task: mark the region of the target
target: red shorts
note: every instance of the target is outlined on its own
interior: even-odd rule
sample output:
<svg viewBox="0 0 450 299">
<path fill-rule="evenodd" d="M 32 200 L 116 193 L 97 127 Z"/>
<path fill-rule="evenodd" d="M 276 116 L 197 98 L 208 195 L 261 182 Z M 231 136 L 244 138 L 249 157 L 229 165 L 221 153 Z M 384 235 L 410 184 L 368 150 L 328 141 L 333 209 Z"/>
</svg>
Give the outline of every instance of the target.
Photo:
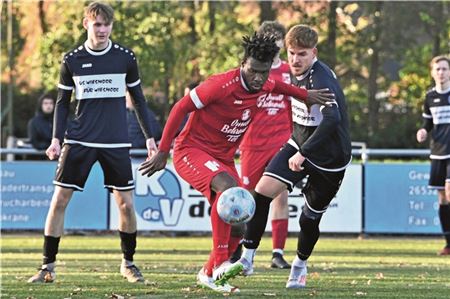
<svg viewBox="0 0 450 299">
<path fill-rule="evenodd" d="M 270 149 L 262 151 L 254 150 L 242 150 L 240 155 L 241 171 L 241 180 L 243 187 L 249 190 L 254 190 L 266 167 L 272 158 L 280 149 L 279 147 L 275 147 Z"/>
<path fill-rule="evenodd" d="M 213 178 L 221 172 L 225 172 L 235 179 L 238 185 L 240 185 L 240 180 L 233 160 L 227 162 L 216 159 L 204 151 L 194 147 L 176 147 L 173 154 L 173 162 L 176 170 L 179 175 L 194 188 L 203 194 L 208 200 L 211 205 L 215 201 L 216 193 L 211 190 L 211 182 Z"/>
</svg>

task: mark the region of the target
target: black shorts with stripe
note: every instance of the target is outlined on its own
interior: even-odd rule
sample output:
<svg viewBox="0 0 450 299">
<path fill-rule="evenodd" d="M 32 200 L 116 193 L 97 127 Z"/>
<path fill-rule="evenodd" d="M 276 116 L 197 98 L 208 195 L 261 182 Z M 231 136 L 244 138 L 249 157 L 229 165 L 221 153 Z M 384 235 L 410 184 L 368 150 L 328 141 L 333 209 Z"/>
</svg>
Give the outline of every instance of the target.
<svg viewBox="0 0 450 299">
<path fill-rule="evenodd" d="M 307 177 L 307 181 L 302 190 L 303 195 L 304 194 L 306 203 L 312 212 L 320 213 L 324 213 L 331 201 L 335 196 L 339 189 L 346 170 L 335 171 L 327 171 L 319 169 L 306 160 L 302 165 L 304 169 L 298 172 L 296 171 L 292 171 L 289 167 L 288 161 L 298 150 L 289 144 L 285 144 L 281 150 L 273 157 L 266 169 L 264 175 L 270 176 L 286 184 L 289 191 L 291 192 L 296 184 Z"/>
<path fill-rule="evenodd" d="M 115 190 L 122 191 L 134 189 L 134 182 L 132 174 L 131 161 L 128 147 L 114 148 L 105 148 L 89 147 L 74 143 L 76 144 L 64 144 L 61 150 L 61 154 L 58 163 L 54 184 L 62 187 L 71 188 L 79 191 L 83 191 L 88 176 L 93 165 L 98 161 L 103 171 L 105 188 L 109 189 L 110 191 Z"/>
<path fill-rule="evenodd" d="M 446 159 L 440 160 L 436 159 L 432 159 L 431 162 L 429 185 L 430 188 L 439 189 L 443 189 L 445 188 L 445 184 L 446 182 L 450 182 L 450 159 Z"/>
</svg>

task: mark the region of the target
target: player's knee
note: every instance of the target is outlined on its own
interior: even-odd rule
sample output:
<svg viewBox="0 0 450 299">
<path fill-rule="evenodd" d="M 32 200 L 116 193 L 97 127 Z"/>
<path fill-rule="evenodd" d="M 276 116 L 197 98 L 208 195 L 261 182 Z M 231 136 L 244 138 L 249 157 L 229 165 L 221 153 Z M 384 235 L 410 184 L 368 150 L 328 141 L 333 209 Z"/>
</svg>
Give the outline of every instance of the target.
<svg viewBox="0 0 450 299">
<path fill-rule="evenodd" d="M 299 219 L 300 226 L 302 231 L 306 233 L 317 233 L 319 230 L 319 225 L 322 214 L 314 212 L 305 205 Z"/>
<path fill-rule="evenodd" d="M 231 227 L 231 236 L 234 237 L 243 237 L 245 232 L 246 226 L 246 224 L 233 224 Z"/>
<path fill-rule="evenodd" d="M 121 214 L 123 215 L 127 215 L 127 216 L 134 212 L 134 207 L 132 203 L 130 202 L 125 201 L 118 204 L 118 208 Z"/>
</svg>

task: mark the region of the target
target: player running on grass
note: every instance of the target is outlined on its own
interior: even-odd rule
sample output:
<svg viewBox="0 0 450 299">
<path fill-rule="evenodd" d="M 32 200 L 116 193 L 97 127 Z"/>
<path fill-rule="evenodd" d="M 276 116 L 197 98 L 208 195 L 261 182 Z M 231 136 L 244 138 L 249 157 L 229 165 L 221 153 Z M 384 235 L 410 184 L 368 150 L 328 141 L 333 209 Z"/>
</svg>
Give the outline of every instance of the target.
<svg viewBox="0 0 450 299">
<path fill-rule="evenodd" d="M 289 138 L 292 132 L 292 119 L 291 104 L 289 100 L 286 100 L 284 95 L 270 93 L 265 99 L 257 104 L 263 111 L 255 116 L 240 145 L 241 179 L 243 186 L 252 192 L 263 173 L 265 168 L 271 159 L 280 149 Z M 272 203 L 272 261 L 271 268 L 289 269 L 290 265 L 286 261 L 283 256 L 283 252 L 288 232 L 288 219 L 289 215 L 288 200 L 288 193 L 287 190 L 276 197 Z M 284 45 L 284 39 L 286 32 L 285 27 L 276 21 L 264 21 L 258 29 L 258 34 L 269 35 L 273 35 L 276 39 L 276 43 L 280 50 L 275 57 L 270 73 L 270 78 L 290 84 L 290 71 L 288 63 L 280 59 L 280 52 Z M 245 228 L 245 224 L 238 226 L 233 224 L 231 235 L 242 238 L 242 234 Z M 239 259 L 241 254 L 242 244 L 240 244 L 237 250 L 230 259 L 233 263 Z"/>
<path fill-rule="evenodd" d="M 37 274 L 28 279 L 28 283 L 51 282 L 55 279 L 55 263 L 60 239 L 64 229 L 64 217 L 65 211 L 74 191 L 82 191 L 92 166 L 97 160 L 103 169 L 105 188 L 113 193 L 119 208 L 119 231 L 123 256 L 120 271 L 123 277 L 132 282 L 141 282 L 145 280 L 133 261 L 136 245 L 136 221 L 132 195 L 134 187 L 129 150 L 131 144 L 128 139 L 126 115 L 125 92 L 127 87 L 134 101 L 138 119 L 145 135 L 149 155 L 156 150 L 155 142 L 150 133 L 150 125 L 143 120 L 148 119 L 145 100 L 141 87 L 137 62 L 133 52 L 109 39 L 113 23 L 114 11 L 109 5 L 93 1 L 85 10 L 83 25 L 87 32 L 87 42 L 65 55 L 61 67 L 58 95 L 55 112 L 54 127 L 52 143 L 46 151 L 47 156 L 52 160 L 59 157 L 55 181 L 55 189 L 46 221 L 44 234 L 43 263 Z M 74 90 L 77 107 L 75 118 L 66 132 L 66 124 L 69 112 L 72 90 Z"/>
<path fill-rule="evenodd" d="M 329 88 L 336 96 L 335 102 L 330 106 L 314 105 L 310 107 L 298 101 L 292 101 L 292 105 L 294 128 L 291 138 L 277 155 L 272 159 L 255 189 L 256 210 L 253 219 L 248 223 L 244 239 L 244 249 L 241 259 L 230 267 L 224 275 L 231 278 L 241 272 L 245 275 L 250 275 L 253 271 L 253 260 L 266 226 L 270 204 L 273 198 L 285 190 L 291 191 L 296 184 L 308 175 L 307 183 L 303 189 L 305 204 L 299 220 L 300 230 L 298 236 L 297 253 L 292 265 L 286 288 L 304 288 L 306 283 L 307 262 L 320 235 L 319 223 L 329 204 L 336 194 L 344 176 L 345 170 L 351 161 L 351 143 L 349 134 L 345 98 L 340 86 L 333 71 L 326 65 L 317 59 L 317 46 L 318 37 L 317 32 L 308 26 L 298 25 L 290 29 L 286 37 L 286 44 L 291 71 L 295 78 L 294 84 L 308 88 Z"/>
<path fill-rule="evenodd" d="M 275 38 L 256 34 L 251 37 L 243 37 L 244 56 L 240 67 L 221 74 L 212 76 L 178 101 L 171 111 L 164 129 L 158 152 L 139 167 L 143 175 L 151 176 L 154 172 L 164 169 L 168 158 L 171 143 L 185 115 L 190 114 L 187 124 L 175 141 L 173 156 L 173 163 L 179 175 L 207 198 L 211 206 L 211 218 L 213 246 L 209 259 L 197 275 L 199 285 L 221 292 L 232 292 L 238 290 L 228 284 L 223 274 L 229 264 L 227 260 L 238 244 L 239 238 L 230 240 L 231 226 L 220 219 L 216 210 L 217 199 L 224 190 L 239 185 L 240 180 L 234 164 L 234 155 L 244 133 L 259 109 L 257 103 L 267 97 L 268 93 L 286 94 L 306 101 L 311 104 L 325 104 L 333 95 L 324 90 L 316 91 L 295 87 L 279 81 L 268 80 L 269 74 L 273 60 L 279 49 L 276 45 Z"/>
</svg>

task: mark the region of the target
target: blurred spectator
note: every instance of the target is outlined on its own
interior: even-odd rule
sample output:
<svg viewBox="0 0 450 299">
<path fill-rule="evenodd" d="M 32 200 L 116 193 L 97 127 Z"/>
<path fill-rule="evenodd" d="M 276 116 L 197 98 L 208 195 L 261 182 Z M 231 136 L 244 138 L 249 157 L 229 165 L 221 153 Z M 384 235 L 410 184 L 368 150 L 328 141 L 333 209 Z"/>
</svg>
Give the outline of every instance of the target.
<svg viewBox="0 0 450 299">
<path fill-rule="evenodd" d="M 51 142 L 52 136 L 53 120 L 53 116 L 55 104 L 55 99 L 48 94 L 43 94 L 38 100 L 35 116 L 29 120 L 28 125 L 28 135 L 29 141 L 34 148 L 39 150 L 43 150 L 48 148 Z"/>
<path fill-rule="evenodd" d="M 146 148 L 146 140 L 144 135 L 139 124 L 134 108 L 133 102 L 128 91 L 126 93 L 127 121 L 128 127 L 128 133 L 129 139 L 132 144 L 132 148 Z M 150 109 L 146 106 L 148 110 L 148 114 L 149 118 L 147 121 L 150 126 L 151 133 L 155 140 L 155 142 L 160 140 L 162 132 L 161 126 L 156 117 L 155 113 Z"/>
</svg>

